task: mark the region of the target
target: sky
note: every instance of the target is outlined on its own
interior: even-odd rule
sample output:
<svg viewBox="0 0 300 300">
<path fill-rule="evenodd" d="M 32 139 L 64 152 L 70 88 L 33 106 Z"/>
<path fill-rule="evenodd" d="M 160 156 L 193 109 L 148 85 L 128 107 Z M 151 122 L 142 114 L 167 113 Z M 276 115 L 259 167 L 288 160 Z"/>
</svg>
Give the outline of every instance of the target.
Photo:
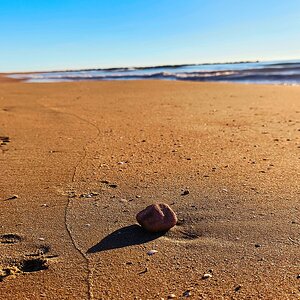
<svg viewBox="0 0 300 300">
<path fill-rule="evenodd" d="M 300 0 L 100 0 L 0 0 L 0 72 L 35 71 L 128 66 L 142 66 L 191 63 L 205 63 L 250 60 L 300 59 Z"/>
</svg>

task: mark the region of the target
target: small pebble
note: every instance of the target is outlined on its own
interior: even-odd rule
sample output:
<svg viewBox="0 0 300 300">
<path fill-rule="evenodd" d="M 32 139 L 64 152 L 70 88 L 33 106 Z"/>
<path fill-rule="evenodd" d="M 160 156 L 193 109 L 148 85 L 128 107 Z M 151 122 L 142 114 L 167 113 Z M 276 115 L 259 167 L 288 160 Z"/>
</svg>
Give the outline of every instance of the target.
<svg viewBox="0 0 300 300">
<path fill-rule="evenodd" d="M 184 195 L 188 195 L 190 193 L 189 190 L 184 190 L 181 195 L 184 196 Z"/>
<path fill-rule="evenodd" d="M 146 253 L 150 256 L 151 256 L 159 252 L 156 250 L 151 250 Z"/>
<path fill-rule="evenodd" d="M 192 294 L 190 290 L 188 290 L 184 292 L 183 295 L 185 297 L 190 297 Z"/>
<path fill-rule="evenodd" d="M 238 285 L 234 288 L 235 292 L 239 291 L 242 287 L 242 285 L 238 284 L 240 285 Z"/>
<path fill-rule="evenodd" d="M 258 248 L 262 246 L 261 244 L 255 244 L 255 247 Z"/>
<path fill-rule="evenodd" d="M 212 274 L 206 273 L 204 275 L 203 273 L 202 279 L 207 279 L 212 278 Z"/>
<path fill-rule="evenodd" d="M 170 294 L 169 296 L 168 294 L 168 299 L 175 299 L 176 297 L 176 295 L 174 294 Z"/>
<path fill-rule="evenodd" d="M 81 198 L 91 198 L 98 195 L 100 193 L 94 192 L 90 192 L 92 193 L 85 194 L 81 194 L 80 197 Z"/>
<path fill-rule="evenodd" d="M 296 278 L 299 279 L 300 279 L 300 274 L 298 274 Z"/>
</svg>

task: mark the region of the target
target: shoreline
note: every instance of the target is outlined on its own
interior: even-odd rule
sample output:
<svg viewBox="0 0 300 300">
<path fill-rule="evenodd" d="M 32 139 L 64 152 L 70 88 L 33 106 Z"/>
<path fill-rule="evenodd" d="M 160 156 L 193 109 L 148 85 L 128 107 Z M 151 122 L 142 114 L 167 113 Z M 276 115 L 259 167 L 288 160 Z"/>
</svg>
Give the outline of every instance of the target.
<svg viewBox="0 0 300 300">
<path fill-rule="evenodd" d="M 4 73 L 0 73 L 0 83 L 18 82 L 24 82 L 27 80 L 13 78 L 9 77 L 9 74 Z"/>
<path fill-rule="evenodd" d="M 181 80 L 159 79 L 142 79 L 128 80 L 124 79 L 118 80 L 100 80 L 94 79 L 84 80 L 64 81 L 46 82 L 48 81 L 38 82 L 31 82 L 25 79 L 12 78 L 7 76 L 6 74 L 0 73 L 0 83 L 16 83 L 16 82 L 28 84 L 68 84 L 72 83 L 77 84 L 75 83 L 104 82 L 140 82 L 138 81 L 145 82 L 157 82 L 161 81 L 170 82 L 182 82 L 198 84 L 220 84 L 239 85 L 270 86 L 277 86 L 296 87 L 300 86 L 300 83 L 271 83 L 251 82 L 243 82 L 221 81 L 209 81 L 205 82 L 201 81 L 185 80 Z"/>
<path fill-rule="evenodd" d="M 106 81 L 55 83 L 0 82 L 0 116 L 2 123 L 0 130 L 0 159 L 4 165 L 0 194 L 1 215 L 0 242 L 0 298 L 56 299 L 58 294 L 65 299 L 160 299 L 174 293 L 179 299 L 188 290 L 195 299 L 299 299 L 299 192 L 298 188 L 299 170 L 299 86 L 252 85 L 154 80 L 138 81 Z M 178 215 L 179 224 L 167 234 L 156 237 L 140 232 L 135 225 L 135 213 L 154 202 L 167 202 Z M 156 254 L 150 257 L 147 252 L 152 249 L 157 250 Z M 33 270 L 25 267 L 34 260 Z M 207 272 L 213 276 L 203 280 Z"/>
<path fill-rule="evenodd" d="M 297 87 L 300 86 L 300 83 L 270 83 L 250 82 L 243 82 L 221 81 L 213 81 L 205 82 L 201 81 L 185 80 L 180 80 L 158 79 L 142 79 L 128 80 L 124 79 L 120 80 L 99 80 L 95 79 L 70 81 L 66 81 L 46 82 L 48 81 L 40 82 L 30 82 L 25 79 L 20 79 L 8 77 L 6 74 L 0 73 L 0 83 L 16 83 L 16 82 L 28 84 L 66 84 L 87 83 L 92 82 L 90 83 L 101 82 L 140 82 L 138 81 L 147 82 L 157 82 L 161 81 L 170 82 L 182 82 L 200 84 L 217 84 L 242 85 L 275 86 Z M 33 73 L 28 73 L 31 74 Z"/>
<path fill-rule="evenodd" d="M 300 85 L 300 62 L 295 59 L 290 61 L 253 62 L 247 62 L 230 64 L 180 65 L 159 66 L 144 68 L 145 67 L 129 68 L 87 69 L 44 72 L 34 72 L 7 74 L 7 76 L 11 76 L 23 79 L 27 82 L 68 82 L 91 81 L 131 80 L 168 80 L 200 82 L 225 82 L 251 84 Z"/>
</svg>

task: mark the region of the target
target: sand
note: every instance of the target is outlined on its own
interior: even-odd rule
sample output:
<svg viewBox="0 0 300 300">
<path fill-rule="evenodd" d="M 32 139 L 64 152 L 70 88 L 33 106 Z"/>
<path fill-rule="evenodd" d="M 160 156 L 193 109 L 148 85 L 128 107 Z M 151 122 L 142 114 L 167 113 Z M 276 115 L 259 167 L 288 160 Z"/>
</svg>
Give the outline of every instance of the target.
<svg viewBox="0 0 300 300">
<path fill-rule="evenodd" d="M 1 81 L 0 86 L 0 155 L 1 167 L 0 190 L 0 299 L 165 299 L 172 294 L 181 300 L 190 292 L 190 299 L 300 299 L 300 258 L 299 151 L 300 87 L 155 81 L 96 82 L 33 84 Z M 179 224 L 166 234 L 147 234 L 136 225 L 135 216 L 139 210 L 154 202 L 166 202 L 178 214 Z M 147 255 L 148 250 L 158 250 L 154 255 Z"/>
</svg>

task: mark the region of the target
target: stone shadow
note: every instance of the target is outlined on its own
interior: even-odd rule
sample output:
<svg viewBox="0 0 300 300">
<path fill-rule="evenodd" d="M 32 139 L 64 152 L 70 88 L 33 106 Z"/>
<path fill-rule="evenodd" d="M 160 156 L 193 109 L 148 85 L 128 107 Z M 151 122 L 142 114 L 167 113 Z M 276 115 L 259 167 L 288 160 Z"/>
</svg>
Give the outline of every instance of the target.
<svg viewBox="0 0 300 300">
<path fill-rule="evenodd" d="M 149 242 L 163 236 L 165 232 L 154 233 L 150 233 L 144 230 L 141 226 L 135 224 L 128 226 L 124 227 L 117 230 L 108 235 L 99 242 L 87 250 L 88 255 L 89 254 L 109 250 L 117 249 L 134 245 L 138 245 Z"/>
</svg>

